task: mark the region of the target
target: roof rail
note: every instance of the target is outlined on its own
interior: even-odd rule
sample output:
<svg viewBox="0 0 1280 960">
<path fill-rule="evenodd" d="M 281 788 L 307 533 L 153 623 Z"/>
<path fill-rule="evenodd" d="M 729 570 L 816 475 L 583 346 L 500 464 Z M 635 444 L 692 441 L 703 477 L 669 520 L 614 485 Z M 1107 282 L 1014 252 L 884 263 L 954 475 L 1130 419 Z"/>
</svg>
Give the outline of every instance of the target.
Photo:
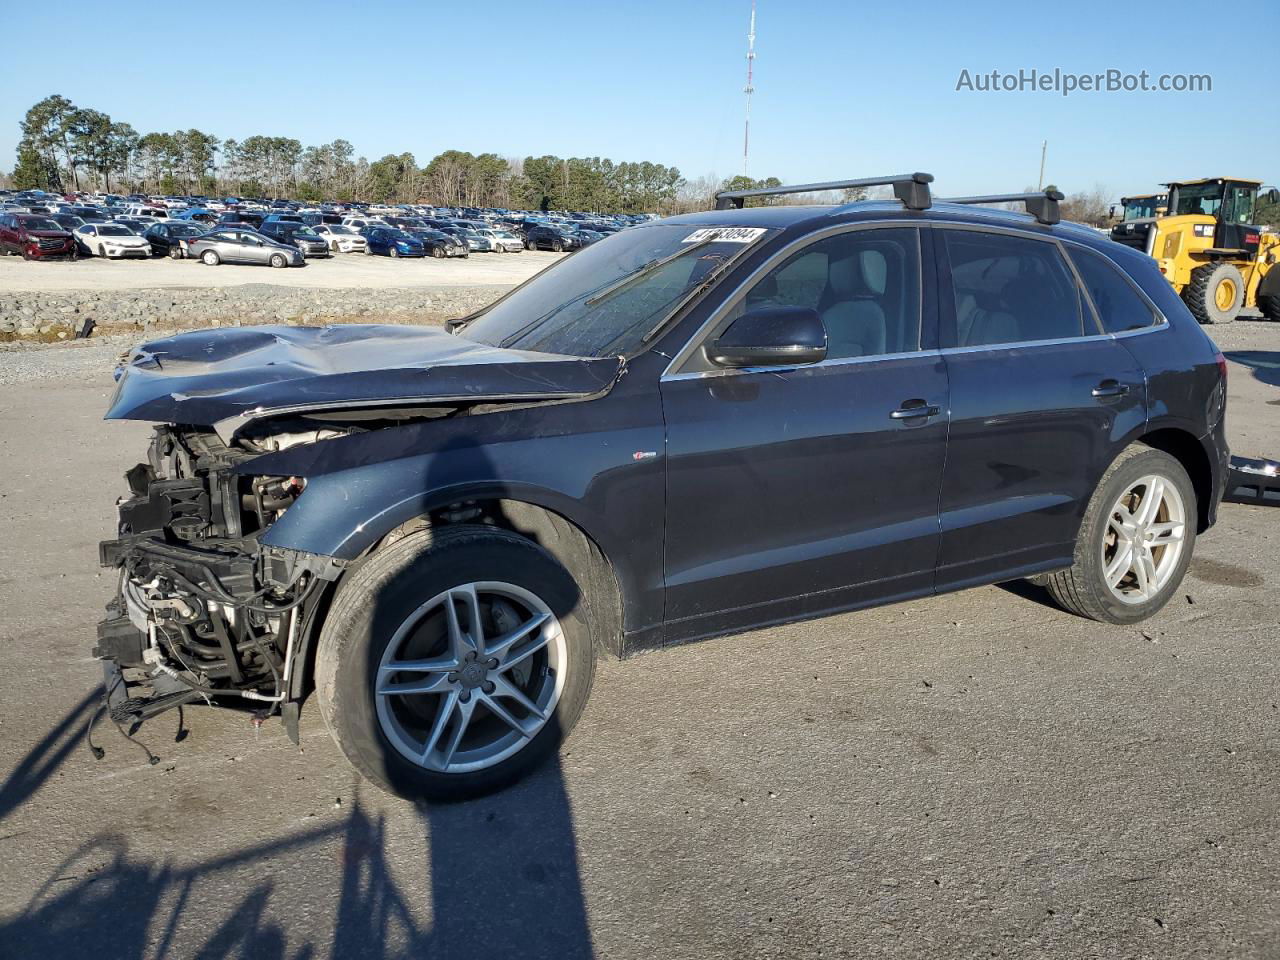
<svg viewBox="0 0 1280 960">
<path fill-rule="evenodd" d="M 940 199 L 940 202 L 963 204 L 981 204 L 1001 202 L 1023 202 L 1028 213 L 1035 217 L 1038 222 L 1045 225 L 1054 225 L 1061 221 L 1059 203 L 1065 196 L 1057 190 L 1046 190 L 1038 193 L 1010 194 L 948 198 Z"/>
<path fill-rule="evenodd" d="M 886 185 L 893 187 L 895 197 L 908 209 L 923 210 L 932 206 L 929 185 L 934 179 L 931 174 L 917 172 L 902 175 L 763 188 L 743 190 L 721 191 L 715 195 L 715 210 L 742 208 L 746 198 L 754 197 L 773 196 Z"/>
</svg>

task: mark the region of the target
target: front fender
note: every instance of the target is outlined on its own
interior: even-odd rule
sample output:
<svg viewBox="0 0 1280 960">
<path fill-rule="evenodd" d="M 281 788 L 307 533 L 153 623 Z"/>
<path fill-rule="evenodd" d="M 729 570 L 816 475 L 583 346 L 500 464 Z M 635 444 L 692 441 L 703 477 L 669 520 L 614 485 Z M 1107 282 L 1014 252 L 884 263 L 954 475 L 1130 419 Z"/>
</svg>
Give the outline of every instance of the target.
<svg viewBox="0 0 1280 960">
<path fill-rule="evenodd" d="M 510 500 L 528 503 L 561 515 L 592 539 L 614 568 L 629 609 L 629 624 L 644 625 L 661 614 L 665 465 L 661 416 L 656 401 L 641 400 L 634 392 L 629 398 L 611 395 L 587 402 L 544 405 L 405 425 L 327 440 L 260 457 L 237 468 L 243 472 L 306 477 L 306 490 L 263 535 L 263 544 L 348 560 L 355 559 L 399 525 L 451 503 L 468 500 Z"/>
</svg>

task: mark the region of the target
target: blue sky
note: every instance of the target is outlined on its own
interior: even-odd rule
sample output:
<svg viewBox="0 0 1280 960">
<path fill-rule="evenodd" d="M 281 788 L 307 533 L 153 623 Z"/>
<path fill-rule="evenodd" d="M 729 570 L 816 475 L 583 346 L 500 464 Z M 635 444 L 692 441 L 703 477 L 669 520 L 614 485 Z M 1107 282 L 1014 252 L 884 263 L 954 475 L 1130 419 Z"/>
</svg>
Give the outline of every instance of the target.
<svg viewBox="0 0 1280 960">
<path fill-rule="evenodd" d="M 421 162 L 447 148 L 512 155 L 592 155 L 675 164 L 689 178 L 740 173 L 748 0 L 617 2 L 437 2 L 425 0 L 291 3 L 120 4 L 66 0 L 56 4 L 12 4 L 6 15 L 5 69 L 0 89 L 0 168 L 11 168 L 21 115 L 34 101 L 54 92 L 133 124 L 140 132 L 196 127 L 217 136 L 287 135 L 309 144 L 345 137 L 367 158 L 408 150 Z M 756 69 L 750 173 L 797 182 L 927 169 L 941 194 L 1016 191 L 1037 180 L 1041 139 L 1049 140 L 1046 178 L 1069 192 L 1103 185 L 1114 195 L 1152 188 L 1163 179 L 1222 174 L 1280 180 L 1280 123 L 1266 92 L 1267 60 L 1280 34 L 1280 1 L 1243 0 L 1217 16 L 1205 2 L 947 2 L 883 3 L 758 0 Z M 1020 68 L 1088 73 L 1107 70 L 1212 74 L 1212 93 L 957 93 L 959 71 L 1016 73 Z"/>
</svg>

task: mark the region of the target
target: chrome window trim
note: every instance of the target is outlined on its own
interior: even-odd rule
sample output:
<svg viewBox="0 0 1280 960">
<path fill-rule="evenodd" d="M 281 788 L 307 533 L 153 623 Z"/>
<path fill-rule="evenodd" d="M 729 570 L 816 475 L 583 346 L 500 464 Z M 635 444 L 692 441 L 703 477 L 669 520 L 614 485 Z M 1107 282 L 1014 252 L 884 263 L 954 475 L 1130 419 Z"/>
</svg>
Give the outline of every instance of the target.
<svg viewBox="0 0 1280 960">
<path fill-rule="evenodd" d="M 938 349 L 930 349 L 865 356 L 834 358 L 813 363 L 770 366 L 759 366 L 736 368 L 720 368 L 704 371 L 690 371 L 662 376 L 662 382 L 670 382 L 749 374 L 783 373 L 796 371 L 829 368 L 846 365 L 874 363 L 920 357 L 937 357 L 941 355 Z"/>
<path fill-rule="evenodd" d="M 1170 328 L 1170 325 L 1166 318 L 1161 320 L 1163 322 L 1135 330 L 1125 331 L 1109 335 L 1116 339 L 1123 339 L 1155 333 L 1162 332 Z"/>
<path fill-rule="evenodd" d="M 1043 347 L 1129 338 L 1168 330 L 1171 325 L 1166 315 L 1119 265 L 1112 266 L 1138 294 L 1158 319 L 1157 323 L 1135 330 L 1110 333 L 1104 331 L 1101 318 L 1070 254 L 1069 247 L 1078 247 L 1110 261 L 1106 255 L 1074 240 L 1047 233 L 1042 234 L 1000 224 L 970 223 L 951 221 L 908 221 L 901 219 L 882 219 L 834 225 L 796 239 L 778 251 L 739 283 L 724 302 L 716 309 L 674 356 L 659 378 L 663 382 L 765 372 L 780 373 L 803 369 L 922 356 L 937 356 Z M 923 229 L 962 230 L 1000 234 L 1049 243 L 1057 247 L 1093 316 L 1098 333 L 1074 337 L 933 349 L 863 357 L 835 358 L 810 364 L 673 372 L 686 363 L 702 342 L 705 336 L 735 306 L 745 290 L 797 250 L 835 235 L 859 230 L 896 227 Z M 921 320 L 923 324 L 924 280 L 923 248 L 921 248 Z"/>
<path fill-rule="evenodd" d="M 899 219 L 882 219 L 835 224 L 797 238 L 773 254 L 740 282 L 676 353 L 661 375 L 660 382 L 684 377 L 685 373 L 716 373 L 720 371 L 680 371 L 704 342 L 707 335 L 739 301 L 747 290 L 782 261 L 799 250 L 833 236 L 862 230 L 892 227 L 917 230 L 930 224 Z M 918 310 L 922 336 L 924 290 L 923 245 L 917 235 L 917 260 L 920 302 Z M 817 364 L 808 364 L 785 367 L 747 368 L 726 368 L 726 370 L 759 370 L 768 369 L 777 372 Z M 915 355 L 923 351 L 911 351 L 909 355 Z M 849 358 L 860 360 L 872 358 Z"/>
<path fill-rule="evenodd" d="M 1024 349 L 1080 343 L 1095 342 L 1114 339 L 1114 335 L 1107 333 L 1101 333 L 1077 337 L 1068 337 L 1037 340 L 975 345 L 943 348 L 939 352 L 944 356 L 948 355 L 1000 350 Z"/>
</svg>

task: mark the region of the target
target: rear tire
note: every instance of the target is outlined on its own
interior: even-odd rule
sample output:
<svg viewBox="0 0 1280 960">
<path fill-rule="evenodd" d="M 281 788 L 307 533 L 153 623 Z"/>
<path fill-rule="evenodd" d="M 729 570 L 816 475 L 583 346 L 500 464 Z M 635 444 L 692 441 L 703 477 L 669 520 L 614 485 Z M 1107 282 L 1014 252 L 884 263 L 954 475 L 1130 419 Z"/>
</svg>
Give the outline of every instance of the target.
<svg viewBox="0 0 1280 960">
<path fill-rule="evenodd" d="M 220 264 L 221 262 L 220 258 L 216 251 L 208 250 L 201 255 L 201 261 L 206 265 L 215 266 Z"/>
<path fill-rule="evenodd" d="M 1239 313 L 1243 304 L 1245 284 L 1240 270 L 1230 263 L 1217 263 L 1199 267 L 1192 271 L 1191 279 L 1183 294 L 1183 298 L 1193 315 L 1201 324 L 1221 324 L 1233 321 Z"/>
<path fill-rule="evenodd" d="M 1054 599 L 1065 610 L 1090 619 L 1115 624 L 1130 624 L 1149 618 L 1174 596 L 1190 563 L 1195 545 L 1198 512 L 1195 490 L 1182 464 L 1168 453 L 1136 443 L 1121 453 L 1101 478 L 1087 508 L 1076 542 L 1072 567 L 1049 575 L 1046 586 Z M 1133 526 L 1134 544 L 1125 558 L 1121 527 Z M 1144 521 L 1143 512 L 1149 502 L 1154 505 L 1150 520 Z M 1177 539 L 1173 539 L 1174 526 L 1181 526 Z M 1143 556 L 1149 559 L 1149 566 L 1143 566 Z M 1154 489 L 1156 499 L 1148 501 Z"/>
<path fill-rule="evenodd" d="M 571 575 L 537 544 L 508 531 L 475 525 L 421 530 L 377 551 L 342 583 L 322 629 L 316 659 L 316 687 L 323 716 L 335 741 L 359 772 L 380 787 L 401 796 L 439 801 L 468 799 L 498 790 L 520 779 L 552 756 L 576 723 L 590 693 L 596 652 L 578 587 Z M 545 642 L 527 657 L 523 638 L 492 660 L 472 655 L 463 671 L 451 665 L 415 672 L 387 671 L 385 663 L 453 658 L 444 605 L 453 606 L 457 632 L 469 643 L 473 630 L 466 590 L 475 590 L 482 631 L 492 651 L 500 634 L 529 626 L 528 636 Z M 505 680 L 547 716 L 543 722 L 491 680 Z M 389 693 L 378 686 L 429 682 L 433 689 L 425 692 Z M 495 701 L 530 732 L 512 737 L 515 728 L 488 707 Z M 503 602 L 502 590 L 523 595 L 528 601 Z M 474 727 L 464 721 L 467 702 L 476 711 Z M 447 747 L 460 726 L 456 751 Z M 512 666 L 499 665 L 498 656 L 512 661 Z M 544 626 L 531 627 L 539 616 Z"/>
</svg>

